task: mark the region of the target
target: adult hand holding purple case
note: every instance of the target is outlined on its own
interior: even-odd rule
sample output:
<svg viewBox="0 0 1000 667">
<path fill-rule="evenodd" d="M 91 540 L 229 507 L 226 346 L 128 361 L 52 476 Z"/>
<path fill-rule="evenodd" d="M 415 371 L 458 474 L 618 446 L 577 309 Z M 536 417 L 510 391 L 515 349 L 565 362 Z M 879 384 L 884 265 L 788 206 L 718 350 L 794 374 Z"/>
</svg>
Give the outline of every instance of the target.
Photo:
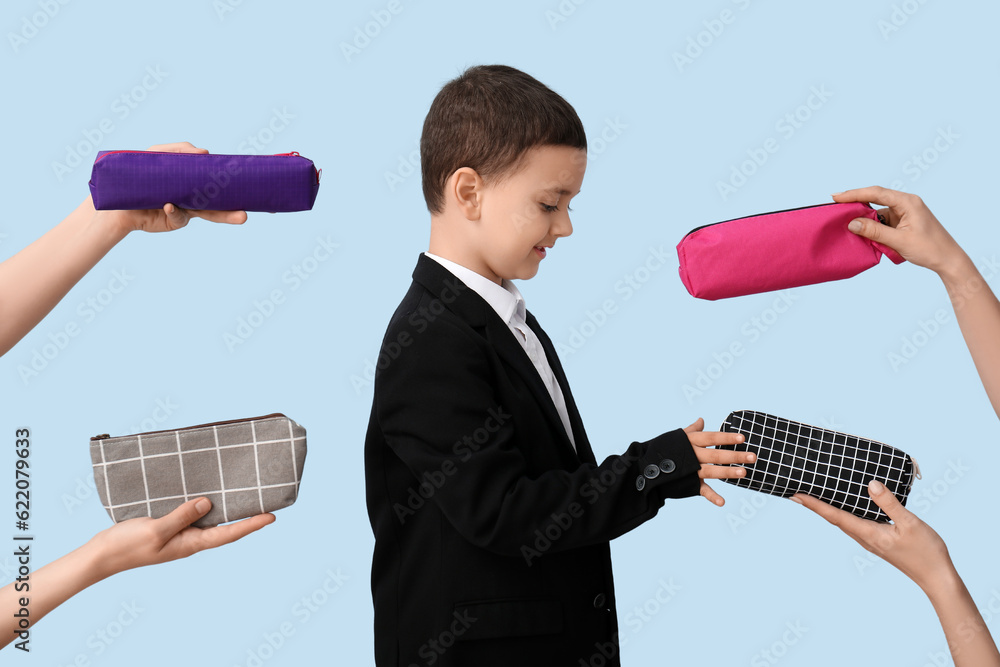
<svg viewBox="0 0 1000 667">
<path fill-rule="evenodd" d="M 98 152 L 89 185 L 95 208 L 101 210 L 156 209 L 170 203 L 178 207 L 193 210 L 288 212 L 311 210 L 318 192 L 320 173 L 312 161 L 295 152 L 275 155 L 236 155 L 120 150 Z"/>
<path fill-rule="evenodd" d="M 714 300 L 784 289 L 849 278 L 878 264 L 883 254 L 897 265 L 905 260 L 891 248 L 859 236 L 848 230 L 848 223 L 855 218 L 865 217 L 877 221 L 877 212 L 866 203 L 833 203 L 775 212 L 730 220 L 700 227 L 688 233 L 677 246 L 682 281 L 690 294 L 698 298 Z"/>
</svg>

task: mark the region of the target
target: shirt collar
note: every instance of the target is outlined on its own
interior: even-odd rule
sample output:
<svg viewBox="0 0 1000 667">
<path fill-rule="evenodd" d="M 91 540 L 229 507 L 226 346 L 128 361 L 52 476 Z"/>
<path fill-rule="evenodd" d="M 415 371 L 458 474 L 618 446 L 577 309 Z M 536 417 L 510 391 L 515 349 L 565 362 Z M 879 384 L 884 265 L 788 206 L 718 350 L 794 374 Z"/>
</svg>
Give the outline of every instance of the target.
<svg viewBox="0 0 1000 667">
<path fill-rule="evenodd" d="M 484 299 L 495 311 L 502 321 L 509 324 L 514 318 L 524 321 L 526 309 L 523 297 L 517 288 L 511 281 L 504 279 L 501 286 L 470 269 L 445 258 L 426 252 L 426 256 L 436 261 L 449 271 Z"/>
</svg>

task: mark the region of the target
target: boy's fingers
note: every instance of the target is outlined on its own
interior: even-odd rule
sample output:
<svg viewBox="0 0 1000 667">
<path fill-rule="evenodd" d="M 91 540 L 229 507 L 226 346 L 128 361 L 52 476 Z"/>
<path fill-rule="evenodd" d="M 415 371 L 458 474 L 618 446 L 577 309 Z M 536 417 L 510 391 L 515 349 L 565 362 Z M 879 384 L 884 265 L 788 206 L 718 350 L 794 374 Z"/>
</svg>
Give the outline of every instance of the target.
<svg viewBox="0 0 1000 667">
<path fill-rule="evenodd" d="M 715 505 L 720 507 L 725 504 L 725 500 L 706 483 L 702 481 L 700 490 L 700 494 Z"/>
<path fill-rule="evenodd" d="M 741 464 L 750 464 L 756 462 L 756 453 L 737 450 L 701 448 L 695 451 L 696 457 L 700 463 L 705 463 L 718 465 Z"/>
<path fill-rule="evenodd" d="M 738 479 L 746 476 L 746 469 L 740 466 L 719 465 L 703 464 L 699 471 L 699 476 L 703 479 Z"/>
<path fill-rule="evenodd" d="M 699 432 L 703 430 L 704 426 L 704 421 L 702 418 L 698 418 L 694 423 L 684 429 L 685 432 L 691 434 L 689 433 Z"/>
<path fill-rule="evenodd" d="M 689 441 L 696 447 L 716 447 L 726 445 L 735 445 L 742 444 L 745 439 L 742 434 L 721 432 L 698 432 L 689 434 Z"/>
</svg>

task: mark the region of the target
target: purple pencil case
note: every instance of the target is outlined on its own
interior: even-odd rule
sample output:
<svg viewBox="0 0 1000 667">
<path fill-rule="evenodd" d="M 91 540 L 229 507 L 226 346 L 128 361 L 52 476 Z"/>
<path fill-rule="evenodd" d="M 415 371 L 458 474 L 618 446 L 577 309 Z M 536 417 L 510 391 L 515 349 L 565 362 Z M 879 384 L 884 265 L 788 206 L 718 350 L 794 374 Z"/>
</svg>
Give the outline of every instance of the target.
<svg viewBox="0 0 1000 667">
<path fill-rule="evenodd" d="M 171 203 L 178 207 L 194 210 L 239 210 L 263 212 L 288 212 L 310 210 L 317 196 L 321 172 L 312 161 L 295 152 L 275 155 L 234 155 L 122 150 L 100 151 L 95 160 L 89 185 L 95 208 L 102 210 L 155 209 Z"/>
<path fill-rule="evenodd" d="M 761 214 L 702 226 L 689 232 L 677 246 L 680 276 L 689 293 L 698 298 L 714 300 L 785 289 L 849 278 L 878 264 L 883 254 L 897 265 L 905 260 L 891 248 L 856 235 L 847 228 L 852 219 L 864 217 L 877 221 L 877 212 L 866 203 L 833 203 Z"/>
</svg>

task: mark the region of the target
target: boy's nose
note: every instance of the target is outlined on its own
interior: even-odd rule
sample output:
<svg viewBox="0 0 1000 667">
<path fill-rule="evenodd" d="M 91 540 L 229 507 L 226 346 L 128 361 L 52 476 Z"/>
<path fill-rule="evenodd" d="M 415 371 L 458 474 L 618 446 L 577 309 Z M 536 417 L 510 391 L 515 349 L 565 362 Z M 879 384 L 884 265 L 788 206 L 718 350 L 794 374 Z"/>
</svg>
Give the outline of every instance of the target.
<svg viewBox="0 0 1000 667">
<path fill-rule="evenodd" d="M 573 233 L 573 227 L 569 215 L 562 216 L 553 226 L 552 231 L 553 235 L 557 237 L 567 237 Z"/>
</svg>

